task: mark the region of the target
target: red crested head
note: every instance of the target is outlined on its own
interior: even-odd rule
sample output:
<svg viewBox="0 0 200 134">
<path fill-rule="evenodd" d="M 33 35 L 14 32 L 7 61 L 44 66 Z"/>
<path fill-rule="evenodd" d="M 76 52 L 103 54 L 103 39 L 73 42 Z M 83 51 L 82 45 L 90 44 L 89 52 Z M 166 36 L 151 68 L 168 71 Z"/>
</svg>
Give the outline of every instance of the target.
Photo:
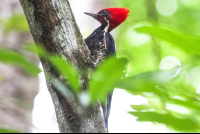
<svg viewBox="0 0 200 134">
<path fill-rule="evenodd" d="M 118 26 L 123 22 L 126 20 L 129 15 L 130 10 L 126 8 L 105 8 L 107 9 L 103 9 L 96 14 L 90 13 L 84 13 L 86 14 L 93 17 L 101 23 L 101 24 L 107 26 L 104 28 L 106 28 L 105 30 L 109 32 L 111 31 Z"/>
<path fill-rule="evenodd" d="M 104 10 L 108 11 L 108 12 L 110 16 L 109 24 L 109 28 L 108 31 L 110 31 L 114 29 L 127 19 L 127 18 L 129 15 L 130 10 L 126 8 L 107 8 L 105 9 L 104 9 L 98 12 L 99 13 L 100 13 Z"/>
</svg>

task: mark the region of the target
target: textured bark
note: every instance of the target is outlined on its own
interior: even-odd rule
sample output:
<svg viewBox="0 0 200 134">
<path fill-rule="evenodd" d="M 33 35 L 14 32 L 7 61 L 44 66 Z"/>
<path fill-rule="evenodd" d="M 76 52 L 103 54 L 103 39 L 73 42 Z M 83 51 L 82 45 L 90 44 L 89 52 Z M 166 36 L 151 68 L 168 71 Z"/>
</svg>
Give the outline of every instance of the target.
<svg viewBox="0 0 200 134">
<path fill-rule="evenodd" d="M 21 132 L 31 132 L 32 124 L 32 112 L 34 99 L 38 92 L 38 77 L 29 75 L 20 68 L 15 66 L 4 64 L 0 62 L 0 76 L 2 76 L 2 80 L 0 84 L 0 127 L 17 130 Z M 30 33 L 24 33 L 16 31 L 12 31 L 6 34 L 3 34 L 4 30 L 1 25 L 0 30 L 0 47 L 5 47 L 13 49 L 20 52 L 26 42 L 34 42 Z M 18 0 L 14 0 L 10 1 L 6 0 L 1 0 L 0 9 L 0 20 L 6 20 L 6 18 L 10 17 L 14 14 L 21 14 L 24 13 Z M 28 53 L 24 51 L 24 55 L 33 62 L 37 65 L 39 62 L 39 58 L 32 54 Z"/>
<path fill-rule="evenodd" d="M 89 59 L 90 55 L 89 51 L 84 42 L 71 10 L 68 0 L 19 0 L 24 10 L 32 35 L 34 39 L 35 43 L 42 45 L 47 51 L 53 55 L 58 55 L 63 56 L 64 60 L 68 61 L 77 67 L 77 70 L 79 70 L 79 77 L 82 91 L 86 90 L 91 70 L 90 63 L 87 59 Z M 67 86 L 67 84 L 62 88 L 61 75 L 54 70 L 51 64 L 44 58 L 40 57 L 44 70 L 48 89 L 50 93 L 54 103 L 58 123 L 60 131 L 64 133 L 71 132 L 76 132 L 80 133 L 85 132 L 90 132 L 94 133 L 101 132 L 106 132 L 104 120 L 101 114 L 99 104 L 93 105 L 89 107 L 85 108 L 81 105 L 76 96 L 72 93 L 68 93 L 68 97 L 67 99 L 62 95 L 59 89 L 72 91 L 70 90 L 70 86 Z M 58 89 L 56 88 L 61 87 Z"/>
</svg>

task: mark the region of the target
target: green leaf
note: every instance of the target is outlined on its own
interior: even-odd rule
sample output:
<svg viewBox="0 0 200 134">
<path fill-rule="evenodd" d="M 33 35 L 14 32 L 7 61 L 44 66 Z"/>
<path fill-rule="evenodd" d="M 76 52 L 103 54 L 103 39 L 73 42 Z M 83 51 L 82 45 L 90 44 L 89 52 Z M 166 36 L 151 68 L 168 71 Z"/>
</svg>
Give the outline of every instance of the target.
<svg viewBox="0 0 200 134">
<path fill-rule="evenodd" d="M 154 112 L 128 112 L 132 115 L 138 117 L 137 120 L 143 122 L 148 122 L 148 121 L 160 123 L 167 125 L 169 127 L 171 127 L 177 130 L 185 131 L 188 130 L 192 130 L 199 129 L 200 125 L 189 118 L 178 118 L 170 114 L 161 114 Z"/>
<path fill-rule="evenodd" d="M 148 104 L 144 104 L 142 105 L 131 105 L 131 108 L 135 110 L 150 110 L 151 108 Z"/>
<path fill-rule="evenodd" d="M 24 48 L 24 50 L 31 52 L 38 55 L 43 58 L 49 60 L 49 59 L 51 56 L 51 54 L 50 54 L 46 51 L 44 47 L 43 48 L 41 44 L 29 43 L 27 43 Z"/>
<path fill-rule="evenodd" d="M 29 26 L 27 22 L 26 18 L 24 14 L 14 14 L 13 16 L 7 19 L 8 18 L 4 18 L 0 20 L 0 26 L 1 24 L 4 28 L 4 32 L 7 33 L 13 30 L 23 32 L 29 32 L 30 30 L 29 31 Z"/>
<path fill-rule="evenodd" d="M 16 65 L 22 68 L 29 73 L 33 75 L 38 75 L 36 74 L 40 73 L 40 69 L 32 63 L 28 61 L 25 57 L 25 56 L 18 52 L 10 49 L 6 49 L 0 48 L 0 62 L 6 63 L 7 64 Z"/>
<path fill-rule="evenodd" d="M 62 74 L 65 79 L 66 77 L 68 81 L 70 86 L 71 86 L 73 90 L 77 93 L 80 91 L 79 76 L 77 71 L 76 70 L 74 66 L 73 66 L 61 57 L 56 56 L 52 56 L 47 52 L 46 52 L 44 48 L 40 47 L 42 46 L 38 44 L 36 45 L 32 43 L 30 43 L 26 45 L 25 50 L 27 50 L 40 55 L 40 57 L 42 57 L 47 60 L 49 60 L 54 67 Z"/>
<path fill-rule="evenodd" d="M 161 85 L 169 81 L 172 76 L 176 74 L 176 73 L 180 68 L 180 66 L 177 66 L 172 69 L 161 70 L 157 71 L 140 74 L 139 75 L 126 77 L 126 78 L 118 82 L 116 86 L 118 88 L 129 90 L 129 91 L 137 93 L 146 92 L 153 92 L 157 94 L 159 94 L 159 92 L 165 92 L 156 87 L 157 86 Z"/>
<path fill-rule="evenodd" d="M 25 44 L 23 49 L 27 51 L 31 52 L 35 54 L 38 54 L 38 50 L 37 49 L 39 49 L 40 52 L 41 51 L 41 53 L 47 53 L 43 50 L 40 50 L 41 49 L 43 48 L 39 48 L 40 47 L 35 45 L 37 44 L 33 43 L 27 43 Z"/>
<path fill-rule="evenodd" d="M 102 63 L 92 75 L 90 84 L 89 85 L 89 91 L 88 91 L 90 96 L 91 102 L 93 102 L 97 100 L 101 100 L 104 101 L 106 97 L 106 94 L 113 89 L 114 89 L 114 85 L 121 79 L 123 72 L 128 61 L 124 58 L 117 59 L 113 57 L 108 59 L 103 63 Z"/>
<path fill-rule="evenodd" d="M 58 69 L 63 76 L 63 77 L 67 77 L 68 82 L 69 80 L 70 85 L 74 90 L 77 94 L 79 92 L 80 88 L 79 81 L 78 81 L 79 79 L 77 71 L 75 69 L 75 67 L 74 67 L 66 61 L 61 58 L 62 57 L 55 56 L 50 58 L 50 62 Z"/>
<path fill-rule="evenodd" d="M 200 110 L 200 106 L 199 101 L 184 100 L 169 98 L 168 96 L 166 99 L 169 103 L 177 105 L 182 106 L 186 108 L 190 108 L 191 110 L 191 108 L 197 111 L 198 113 Z"/>
<path fill-rule="evenodd" d="M 56 87 L 56 91 L 57 90 L 67 99 L 71 99 L 69 100 L 74 102 L 75 98 L 75 97 L 73 93 L 72 93 L 70 89 L 66 86 L 66 84 L 61 81 L 53 76 L 49 74 L 49 75 L 51 78 L 53 86 Z"/>
<path fill-rule="evenodd" d="M 0 127 L 0 133 L 21 133 L 21 132 L 16 130 L 4 128 Z"/>
<path fill-rule="evenodd" d="M 2 76 L 0 76 L 0 81 L 1 83 Z"/>
<path fill-rule="evenodd" d="M 172 31 L 172 30 L 156 27 L 144 26 L 142 27 L 136 28 L 136 31 L 142 33 L 146 33 L 157 37 L 161 39 L 171 43 L 175 46 L 184 50 L 187 52 L 194 53 L 192 54 L 200 55 L 199 51 L 200 49 L 200 39 L 198 38 L 197 38 L 179 33 L 180 32 L 174 32 L 175 30 Z"/>
</svg>

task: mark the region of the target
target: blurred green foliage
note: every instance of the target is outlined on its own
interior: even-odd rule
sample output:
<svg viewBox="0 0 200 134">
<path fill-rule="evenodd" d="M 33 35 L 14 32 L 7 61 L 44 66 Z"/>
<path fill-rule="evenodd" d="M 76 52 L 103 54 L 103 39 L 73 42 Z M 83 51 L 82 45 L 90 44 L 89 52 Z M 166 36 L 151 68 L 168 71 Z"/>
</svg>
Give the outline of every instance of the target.
<svg viewBox="0 0 200 134">
<path fill-rule="evenodd" d="M 12 16 L 8 18 L 4 18 L 0 19 L 0 26 L 1 26 L 4 28 L 4 32 L 5 34 L 10 32 L 11 31 L 27 32 L 31 31 L 29 30 L 29 26 L 27 22 L 26 18 L 24 14 L 15 14 L 13 15 Z"/>
<path fill-rule="evenodd" d="M 128 71 L 129 76 L 117 83 L 116 87 L 127 90 L 129 92 L 134 95 L 140 95 L 148 100 L 148 104 L 136 105 L 132 106 L 133 110 L 132 115 L 138 117 L 138 121 L 147 122 L 161 123 L 179 132 L 200 132 L 200 103 L 199 99 L 200 75 L 200 61 L 199 53 L 200 47 L 200 16 L 198 15 L 200 12 L 200 0 L 168 0 L 164 1 L 160 0 L 117 0 L 119 1 L 109 0 L 108 5 L 112 7 L 125 7 L 131 10 L 128 19 L 121 26 L 116 29 L 115 40 L 118 58 L 122 56 L 129 58 Z M 173 58 L 179 61 L 179 63 L 172 63 Z M 164 60 L 168 56 L 172 57 L 171 60 Z M 160 69 L 167 69 L 169 70 L 158 70 Z"/>
<path fill-rule="evenodd" d="M 159 27 L 155 27 L 143 26 L 145 27 L 140 27 L 135 29 L 136 31 L 140 33 L 144 33 L 152 35 L 168 42 L 179 48 L 180 48 L 189 53 L 194 53 L 195 55 L 199 55 L 200 45 L 200 38 L 195 37 L 191 36 L 189 36 L 179 33 L 173 32 L 177 30 L 168 29 L 164 29 Z M 188 46 L 189 43 L 189 48 Z"/>
<path fill-rule="evenodd" d="M 124 89 L 128 92 L 134 95 L 140 95 L 148 100 L 148 104 L 136 105 L 131 105 L 133 111 L 128 112 L 134 116 L 137 117 L 138 121 L 146 122 L 161 123 L 179 132 L 200 132 L 200 96 L 199 92 L 200 86 L 200 64 L 199 60 L 200 40 L 200 0 L 171 0 L 172 3 L 164 3 L 167 5 L 161 5 L 160 0 L 107 0 L 106 2 L 112 7 L 126 7 L 130 9 L 130 14 L 127 20 L 115 30 L 115 40 L 118 57 L 125 57 L 129 60 L 122 58 L 111 58 L 103 63 L 92 73 L 90 82 L 88 88 L 88 95 L 91 103 L 95 102 L 99 100 L 104 101 L 106 95 L 114 87 Z M 47 57 L 51 64 L 55 66 L 58 71 L 63 75 L 63 78 L 67 78 L 67 82 L 77 94 L 81 94 L 79 82 L 78 71 L 62 57 L 58 56 L 52 56 L 43 51 L 42 49 L 38 48 L 37 50 L 41 57 Z M 18 65 L 27 71 L 36 74 L 40 71 L 31 63 L 21 54 L 12 50 L 4 49 L 0 49 L 0 58 L 1 62 Z M 12 17 L 2 21 L 0 23 L 4 28 L 6 33 L 12 30 L 28 31 L 28 27 L 24 15 L 15 15 Z M 179 61 L 181 65 L 164 60 L 164 58 L 170 56 Z M 121 72 L 123 72 L 124 67 L 127 63 L 127 76 L 123 79 Z M 36 48 L 29 46 L 25 49 L 31 51 L 36 52 Z M 66 92 L 63 88 L 59 90 L 68 96 Z M 171 7 L 174 7 L 172 14 L 166 14 L 172 10 Z M 159 6 L 166 7 L 162 12 Z M 174 5 L 169 5 L 173 3 Z"/>
<path fill-rule="evenodd" d="M 21 133 L 21 132 L 16 130 L 4 128 L 0 127 L 0 133 Z"/>
<path fill-rule="evenodd" d="M 1 48 L 0 49 L 0 62 L 13 65 L 16 65 L 22 68 L 29 73 L 33 75 L 37 75 L 40 71 L 40 69 L 35 65 L 28 60 L 27 59 L 22 53 L 16 51 L 11 49 Z"/>
<path fill-rule="evenodd" d="M 57 57 L 52 57 L 50 58 L 50 62 L 60 71 L 63 76 L 63 77 L 67 77 L 69 79 L 67 79 L 72 87 L 72 90 L 73 88 L 75 92 L 78 93 L 80 92 L 80 87 L 78 79 L 79 78 L 78 75 L 77 71 L 75 69 L 72 65 L 68 63 L 60 57 L 59 57 L 55 56 Z"/>
<path fill-rule="evenodd" d="M 17 50 L 0 47 L 0 62 L 12 65 L 15 65 L 20 67 L 30 74 L 35 75 L 37 75 L 39 72 L 40 74 L 40 68 L 39 70 L 38 65 L 35 65 L 28 60 L 21 52 L 17 51 Z M 7 34 L 12 31 L 24 32 L 28 32 L 30 31 L 29 28 L 26 18 L 24 14 L 13 14 L 11 17 L 3 18 L 0 19 L 0 25 L 3 29 L 4 33 Z"/>
<path fill-rule="evenodd" d="M 56 55 L 52 55 L 47 52 L 46 52 L 44 48 L 40 47 L 42 45 L 36 45 L 33 43 L 28 43 L 24 48 L 24 50 L 26 50 L 30 52 L 32 52 L 36 54 L 40 55 L 40 57 L 46 60 L 61 74 L 63 74 L 59 77 L 63 77 L 61 79 L 67 78 L 66 79 L 66 83 L 70 83 L 69 84 L 73 90 L 76 94 L 80 93 L 80 89 L 79 78 L 78 73 L 74 66 L 67 62 L 67 61 L 64 57 Z"/>
<path fill-rule="evenodd" d="M 194 121 L 189 118 L 188 119 L 184 119 L 178 118 L 170 114 L 160 114 L 156 112 L 130 112 L 130 114 L 132 114 L 134 116 L 138 117 L 138 121 L 148 121 L 162 123 L 177 130 L 184 131 L 188 131 L 188 130 L 192 132 L 196 132 L 197 131 L 194 131 L 199 129 L 199 123 L 198 123 Z"/>
<path fill-rule="evenodd" d="M 96 71 L 92 74 L 91 78 L 91 82 L 90 82 L 88 90 L 90 97 L 91 102 L 93 102 L 97 100 L 105 101 L 106 99 L 106 94 L 111 90 L 113 90 L 114 86 L 121 78 L 126 65 L 128 61 L 124 58 L 116 59 L 115 57 L 111 57 L 104 63 L 99 66 Z M 99 86 L 100 89 L 101 87 L 101 90 L 97 90 Z"/>
</svg>

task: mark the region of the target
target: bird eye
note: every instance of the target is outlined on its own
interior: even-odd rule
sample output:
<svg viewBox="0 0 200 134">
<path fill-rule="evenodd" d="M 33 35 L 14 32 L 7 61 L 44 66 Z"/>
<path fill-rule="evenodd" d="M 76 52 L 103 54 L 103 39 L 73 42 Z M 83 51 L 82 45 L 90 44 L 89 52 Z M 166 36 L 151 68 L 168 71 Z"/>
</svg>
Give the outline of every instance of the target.
<svg viewBox="0 0 200 134">
<path fill-rule="evenodd" d="M 107 11 L 105 10 L 103 10 L 102 13 L 107 13 Z"/>
</svg>

